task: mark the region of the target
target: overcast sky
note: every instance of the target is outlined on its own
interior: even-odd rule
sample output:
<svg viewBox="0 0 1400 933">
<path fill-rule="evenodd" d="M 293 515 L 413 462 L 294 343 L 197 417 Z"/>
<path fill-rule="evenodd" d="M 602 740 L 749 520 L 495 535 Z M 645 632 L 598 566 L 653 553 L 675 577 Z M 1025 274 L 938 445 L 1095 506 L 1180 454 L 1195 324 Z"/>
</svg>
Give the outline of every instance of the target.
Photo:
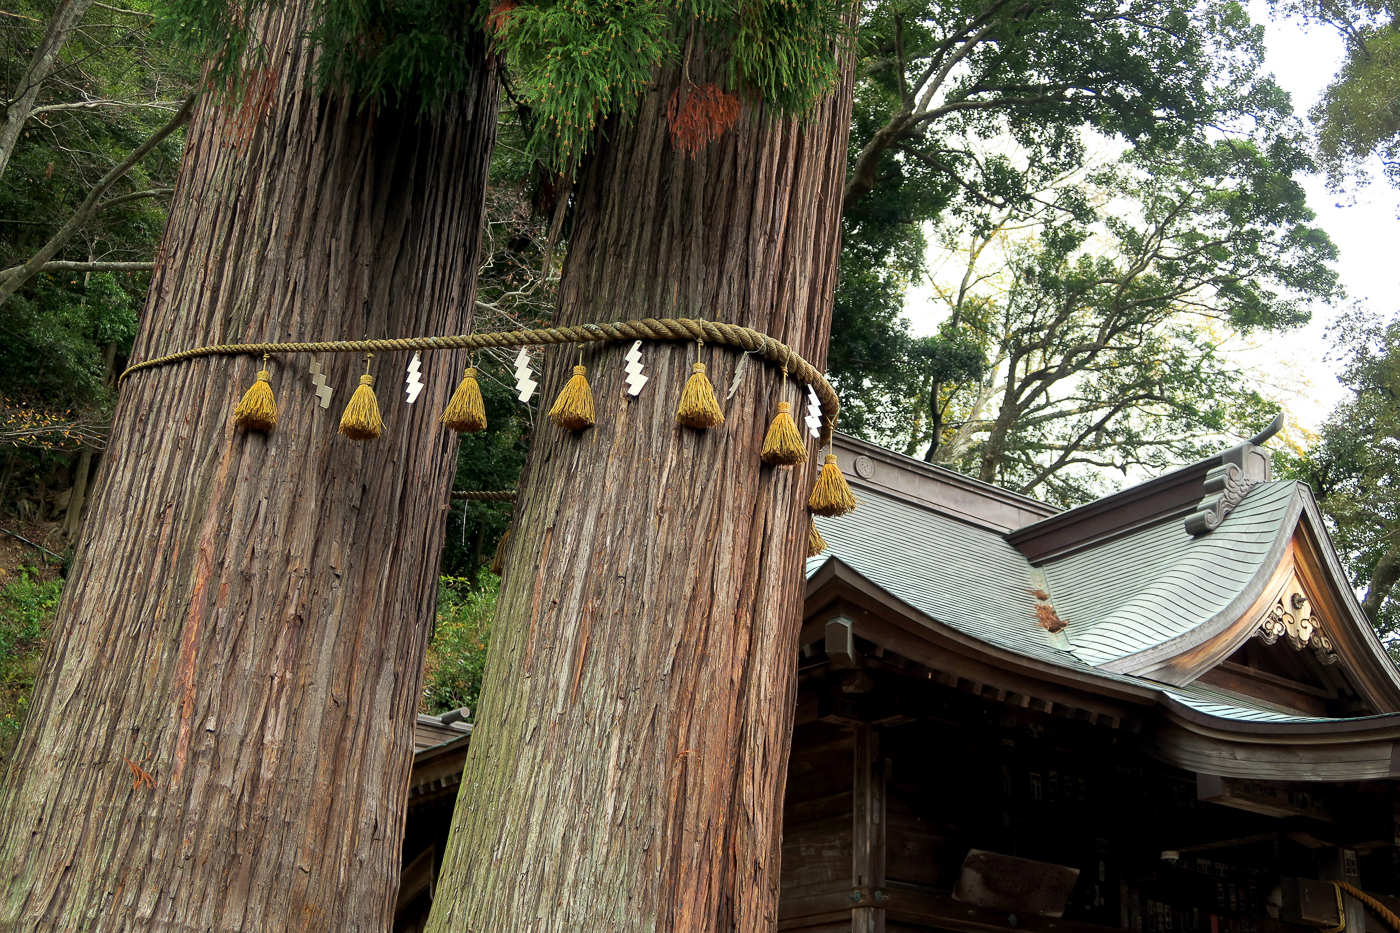
<svg viewBox="0 0 1400 933">
<path fill-rule="evenodd" d="M 1327 360 L 1326 326 L 1353 300 L 1364 300 L 1373 310 L 1390 315 L 1400 308 L 1400 261 L 1396 248 L 1400 193 L 1382 181 L 1340 197 L 1328 192 L 1321 176 L 1304 183 L 1320 225 L 1340 248 L 1338 270 L 1350 298 L 1333 307 L 1318 305 L 1313 310 L 1313 322 L 1303 329 L 1257 341 L 1254 349 L 1242 349 L 1239 355 L 1270 390 L 1282 399 L 1303 429 L 1315 429 L 1343 393 Z M 1271 19 L 1265 0 L 1249 0 L 1248 7 L 1254 21 L 1265 25 L 1267 32 L 1267 67 L 1292 96 L 1295 110 L 1303 119 L 1341 63 L 1345 49 L 1335 33 L 1318 27 L 1307 31 L 1293 21 Z M 917 333 L 931 333 L 941 318 L 944 310 L 929 300 L 926 288 L 911 289 L 906 309 Z"/>
</svg>

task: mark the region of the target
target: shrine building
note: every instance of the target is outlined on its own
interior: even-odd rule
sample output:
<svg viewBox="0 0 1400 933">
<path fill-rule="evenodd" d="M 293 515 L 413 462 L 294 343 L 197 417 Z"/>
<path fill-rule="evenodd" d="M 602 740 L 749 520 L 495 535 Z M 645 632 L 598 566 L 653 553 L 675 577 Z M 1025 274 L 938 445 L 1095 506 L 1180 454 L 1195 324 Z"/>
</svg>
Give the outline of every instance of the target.
<svg viewBox="0 0 1400 933">
<path fill-rule="evenodd" d="M 1400 910 L 1400 675 L 1360 611 L 1306 484 L 1273 478 L 1269 452 L 1252 441 L 1068 512 L 849 437 L 837 437 L 835 453 L 862 506 L 850 516 L 817 522 L 830 548 L 809 561 L 785 812 L 778 930 L 811 933 L 1109 933 L 1327 933 L 1389 931 L 1377 910 Z M 420 930 L 430 903 L 471 727 L 420 715 L 396 931 Z"/>
</svg>

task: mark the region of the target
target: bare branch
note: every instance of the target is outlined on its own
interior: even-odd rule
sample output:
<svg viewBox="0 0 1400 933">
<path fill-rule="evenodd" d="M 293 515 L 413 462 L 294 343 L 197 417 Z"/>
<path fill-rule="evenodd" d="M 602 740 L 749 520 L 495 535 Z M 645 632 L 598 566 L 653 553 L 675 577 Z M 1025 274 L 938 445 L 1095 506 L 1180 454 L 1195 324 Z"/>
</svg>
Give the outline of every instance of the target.
<svg viewBox="0 0 1400 933">
<path fill-rule="evenodd" d="M 99 210 L 104 210 L 120 204 L 142 199 L 163 196 L 173 193 L 173 188 L 166 187 L 144 190 L 120 196 L 107 200 L 100 205 Z"/>
<path fill-rule="evenodd" d="M 42 272 L 54 272 L 63 271 L 87 273 L 92 272 L 153 272 L 154 262 L 92 261 L 88 262 L 74 261 L 50 261 L 43 264 L 37 271 Z M 0 283 L 24 270 L 25 266 L 21 265 L 0 270 Z"/>
<path fill-rule="evenodd" d="M 197 96 L 192 94 L 174 117 L 130 154 L 123 162 L 114 167 L 99 181 L 79 208 L 49 241 L 16 272 L 0 283 L 0 305 L 7 300 L 62 249 L 71 237 L 100 210 L 102 195 L 161 142 L 190 119 Z"/>
<path fill-rule="evenodd" d="M 94 111 L 102 109 L 153 109 L 176 113 L 182 101 L 137 101 L 115 100 L 88 100 L 82 101 L 35 106 L 30 112 L 32 116 L 46 113 L 76 111 Z"/>
</svg>

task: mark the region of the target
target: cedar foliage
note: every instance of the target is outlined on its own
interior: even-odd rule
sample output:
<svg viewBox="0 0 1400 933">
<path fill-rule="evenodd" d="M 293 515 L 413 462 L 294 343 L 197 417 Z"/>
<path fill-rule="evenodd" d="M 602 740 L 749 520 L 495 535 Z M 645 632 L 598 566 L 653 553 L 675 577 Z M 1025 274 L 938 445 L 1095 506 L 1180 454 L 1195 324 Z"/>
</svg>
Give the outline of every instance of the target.
<svg viewBox="0 0 1400 933">
<path fill-rule="evenodd" d="M 731 92 L 789 114 L 803 114 L 834 87 L 838 52 L 849 31 L 842 20 L 848 6 L 834 0 L 760 0 L 754 3 L 695 0 L 677 3 L 664 0 L 538 0 L 476 5 L 467 0 L 348 0 L 320 4 L 321 17 L 308 38 L 322 49 L 314 79 L 321 88 L 358 97 L 367 103 L 386 100 L 432 109 L 468 85 L 472 69 L 465 55 L 467 32 L 486 27 L 506 62 L 513 92 L 532 112 L 529 152 L 556 170 L 575 164 L 586 153 L 599 122 L 614 113 L 632 114 L 657 68 L 682 64 L 697 46 L 723 51 L 722 79 Z M 229 4 L 192 0 L 158 0 L 162 33 L 171 41 L 210 61 L 209 84 L 237 98 L 255 72 L 264 50 L 249 46 L 250 25 L 285 0 L 240 0 Z M 709 96 L 729 112 L 728 95 L 716 87 L 723 100 Z"/>
</svg>

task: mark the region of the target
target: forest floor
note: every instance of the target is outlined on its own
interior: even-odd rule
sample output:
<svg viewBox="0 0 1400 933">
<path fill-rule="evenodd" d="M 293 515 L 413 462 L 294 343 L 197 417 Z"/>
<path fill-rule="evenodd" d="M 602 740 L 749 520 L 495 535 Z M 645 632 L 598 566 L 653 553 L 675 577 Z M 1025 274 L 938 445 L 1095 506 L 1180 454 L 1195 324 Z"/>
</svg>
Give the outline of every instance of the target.
<svg viewBox="0 0 1400 933">
<path fill-rule="evenodd" d="M 0 517 L 0 585 L 4 584 L 27 568 L 43 579 L 57 578 L 63 564 L 33 545 L 37 545 L 59 555 L 64 555 L 67 548 L 58 522 L 44 522 L 24 521 L 14 516 Z M 26 539 L 34 544 L 27 543 L 19 538 Z"/>
</svg>

